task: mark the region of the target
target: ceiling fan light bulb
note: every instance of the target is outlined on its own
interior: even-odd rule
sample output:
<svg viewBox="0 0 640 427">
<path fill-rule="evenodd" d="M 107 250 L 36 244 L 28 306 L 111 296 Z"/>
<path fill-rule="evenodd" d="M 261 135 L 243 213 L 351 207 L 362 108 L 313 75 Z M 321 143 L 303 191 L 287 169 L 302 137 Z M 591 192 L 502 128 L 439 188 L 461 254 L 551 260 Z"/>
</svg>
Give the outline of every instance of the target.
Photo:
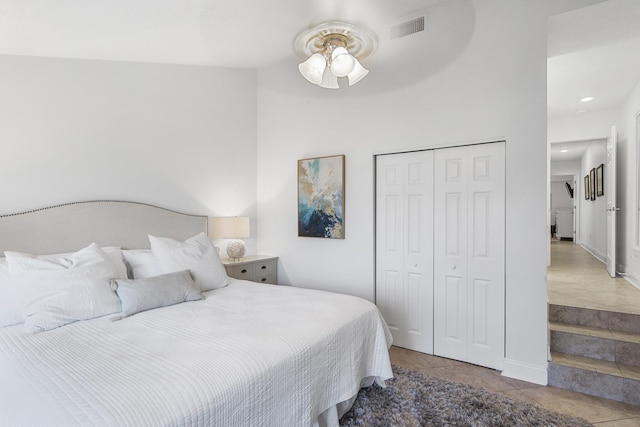
<svg viewBox="0 0 640 427">
<path fill-rule="evenodd" d="M 308 80 L 308 81 L 317 85 L 321 84 L 324 71 L 326 67 L 326 61 L 323 55 L 319 53 L 314 53 L 316 54 L 311 55 L 307 60 L 299 64 L 298 68 L 303 77 Z"/>
<path fill-rule="evenodd" d="M 354 68 L 357 61 L 344 47 L 338 47 L 333 50 L 332 54 L 331 67 L 331 72 L 338 77 L 345 77 L 352 72 Z"/>
<path fill-rule="evenodd" d="M 354 58 L 355 64 L 352 72 L 347 75 L 348 78 L 349 86 L 352 86 L 357 83 L 365 77 L 369 72 L 369 70 L 365 68 L 360 64 L 358 60 Z"/>
</svg>

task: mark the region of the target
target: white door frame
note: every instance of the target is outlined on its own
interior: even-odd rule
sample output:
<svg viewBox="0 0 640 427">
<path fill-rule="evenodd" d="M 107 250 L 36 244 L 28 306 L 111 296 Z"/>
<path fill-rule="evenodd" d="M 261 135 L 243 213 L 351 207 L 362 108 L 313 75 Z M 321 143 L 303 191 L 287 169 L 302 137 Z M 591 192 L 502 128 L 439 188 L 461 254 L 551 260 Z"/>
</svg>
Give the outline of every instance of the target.
<svg viewBox="0 0 640 427">
<path fill-rule="evenodd" d="M 616 277 L 616 225 L 617 213 L 620 209 L 616 205 L 616 196 L 617 156 L 617 130 L 616 126 L 611 126 L 610 135 L 607 141 L 607 160 L 604 173 L 604 187 L 607 205 L 606 209 L 607 213 L 606 230 L 606 257 L 607 271 L 611 277 Z"/>
</svg>

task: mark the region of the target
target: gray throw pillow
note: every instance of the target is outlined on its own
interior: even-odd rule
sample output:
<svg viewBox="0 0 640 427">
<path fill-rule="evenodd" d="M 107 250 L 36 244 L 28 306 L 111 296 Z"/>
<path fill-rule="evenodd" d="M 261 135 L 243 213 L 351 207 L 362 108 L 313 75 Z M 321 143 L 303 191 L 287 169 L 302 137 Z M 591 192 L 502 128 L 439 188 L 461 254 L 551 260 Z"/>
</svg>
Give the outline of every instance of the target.
<svg viewBox="0 0 640 427">
<path fill-rule="evenodd" d="M 134 280 L 126 279 L 120 279 L 112 280 L 112 286 L 120 298 L 122 305 L 122 316 L 128 316 L 143 311 L 175 304 L 202 299 L 199 287 L 195 283 L 189 271 L 185 270 L 147 278 Z"/>
</svg>

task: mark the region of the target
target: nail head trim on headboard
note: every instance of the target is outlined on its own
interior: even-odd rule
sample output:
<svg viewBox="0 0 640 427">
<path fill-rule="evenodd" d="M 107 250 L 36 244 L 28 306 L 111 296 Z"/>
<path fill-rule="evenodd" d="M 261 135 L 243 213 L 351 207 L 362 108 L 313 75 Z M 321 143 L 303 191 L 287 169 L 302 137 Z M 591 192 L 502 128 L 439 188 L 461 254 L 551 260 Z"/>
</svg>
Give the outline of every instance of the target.
<svg viewBox="0 0 640 427">
<path fill-rule="evenodd" d="M 179 212 L 145 203 L 111 200 L 95 200 L 68 203 L 0 216 L 0 251 L 11 250 L 42 254 L 74 251 L 95 242 L 103 246 L 115 246 L 144 249 L 149 247 L 148 234 L 170 237 L 183 240 L 201 232 L 207 232 L 207 216 L 196 215 Z"/>
</svg>

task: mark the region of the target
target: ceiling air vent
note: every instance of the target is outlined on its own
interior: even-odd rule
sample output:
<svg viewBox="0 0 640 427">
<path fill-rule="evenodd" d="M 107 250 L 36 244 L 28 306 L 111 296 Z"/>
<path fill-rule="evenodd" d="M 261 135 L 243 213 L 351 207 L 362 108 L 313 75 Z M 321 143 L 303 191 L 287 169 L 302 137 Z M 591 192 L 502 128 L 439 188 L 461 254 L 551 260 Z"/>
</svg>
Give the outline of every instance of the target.
<svg viewBox="0 0 640 427">
<path fill-rule="evenodd" d="M 395 25 L 391 27 L 391 40 L 403 37 L 420 32 L 425 31 L 425 16 L 420 16 L 420 17 Z"/>
</svg>

